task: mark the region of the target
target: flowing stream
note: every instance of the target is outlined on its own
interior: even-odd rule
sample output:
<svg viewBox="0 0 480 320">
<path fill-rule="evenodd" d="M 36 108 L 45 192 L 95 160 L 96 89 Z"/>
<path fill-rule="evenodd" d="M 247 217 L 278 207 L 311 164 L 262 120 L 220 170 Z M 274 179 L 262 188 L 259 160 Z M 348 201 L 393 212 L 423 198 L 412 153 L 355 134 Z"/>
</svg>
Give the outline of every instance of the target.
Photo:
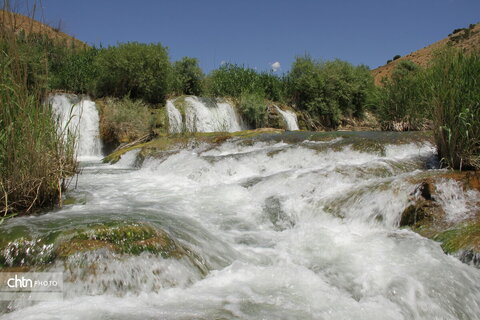
<svg viewBox="0 0 480 320">
<path fill-rule="evenodd" d="M 414 142 L 399 144 L 382 143 L 382 148 L 368 151 L 359 149 L 344 136 L 332 140 L 286 143 L 279 140 L 260 139 L 255 141 L 231 140 L 213 147 L 202 144 L 139 163 L 135 151 L 128 153 L 115 166 L 94 161 L 82 163 L 83 171 L 74 190 L 68 194 L 82 201 L 41 216 L 11 219 L 0 226 L 3 234 L 24 233 L 39 239 L 49 232 L 115 222 L 131 224 L 142 223 L 162 230 L 195 255 L 196 260 L 161 256 L 145 252 L 138 255 L 115 253 L 105 249 L 82 252 L 50 264 L 45 270 L 65 272 L 65 300 L 38 302 L 33 304 L 17 301 L 10 304 L 4 319 L 369 319 L 478 319 L 480 315 L 480 271 L 443 253 L 438 243 L 397 227 L 401 212 L 408 204 L 415 187 L 409 179 L 425 171 L 436 150 L 429 142 Z M 452 193 L 464 191 L 445 185 Z"/>
</svg>

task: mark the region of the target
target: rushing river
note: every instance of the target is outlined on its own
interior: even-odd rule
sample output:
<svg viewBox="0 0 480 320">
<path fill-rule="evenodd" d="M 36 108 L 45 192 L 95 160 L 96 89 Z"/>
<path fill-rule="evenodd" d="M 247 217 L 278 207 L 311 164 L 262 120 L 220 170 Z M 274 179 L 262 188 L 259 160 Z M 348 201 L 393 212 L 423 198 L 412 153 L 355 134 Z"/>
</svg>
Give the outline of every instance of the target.
<svg viewBox="0 0 480 320">
<path fill-rule="evenodd" d="M 340 136 L 334 140 L 285 143 L 281 139 L 249 141 L 231 140 L 215 146 L 199 145 L 138 163 L 135 151 L 128 153 L 115 165 L 103 164 L 99 161 L 82 162 L 82 171 L 68 195 L 81 200 L 45 215 L 11 219 L 0 226 L 1 232 L 24 232 L 33 237 L 41 237 L 49 232 L 114 222 L 146 224 L 164 231 L 195 256 L 197 260 L 161 256 L 145 252 L 138 255 L 113 253 L 106 249 L 81 252 L 51 264 L 43 271 L 59 271 L 65 274 L 65 296 L 63 300 L 28 303 L 20 301 L 11 302 L 2 318 L 12 319 L 478 319 L 480 315 L 480 270 L 443 253 L 439 244 L 398 226 L 401 212 L 408 204 L 416 188 L 410 179 L 429 169 L 436 150 L 429 142 L 385 143 L 378 149 L 360 150 Z"/>
</svg>

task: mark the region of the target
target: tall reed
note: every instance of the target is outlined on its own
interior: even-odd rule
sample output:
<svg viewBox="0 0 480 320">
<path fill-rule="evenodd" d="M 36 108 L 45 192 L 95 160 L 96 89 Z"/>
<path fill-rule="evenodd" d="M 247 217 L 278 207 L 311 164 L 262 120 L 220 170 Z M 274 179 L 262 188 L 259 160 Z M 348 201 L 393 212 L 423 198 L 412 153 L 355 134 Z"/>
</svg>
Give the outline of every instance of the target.
<svg viewBox="0 0 480 320">
<path fill-rule="evenodd" d="M 34 64 L 28 62 L 29 50 L 36 50 L 35 43 L 19 42 L 15 31 L 11 26 L 15 25 L 12 20 L 16 17 L 7 10 L 3 10 L 3 21 L 7 22 L 0 26 L 0 171 L 0 217 L 29 214 L 35 212 L 41 207 L 53 205 L 61 198 L 61 193 L 65 188 L 69 177 L 75 173 L 77 164 L 74 155 L 74 141 L 70 139 L 65 140 L 57 130 L 55 121 L 50 106 L 46 104 L 48 74 L 46 54 L 42 55 Z M 31 81 L 31 74 L 35 75 L 35 81 Z"/>
<path fill-rule="evenodd" d="M 436 57 L 434 63 L 427 71 L 427 86 L 426 99 L 433 109 L 433 113 L 435 137 L 438 151 L 443 163 L 447 166 L 460 169 L 467 168 L 480 169 L 480 52 L 469 54 L 454 50 L 447 50 Z"/>
</svg>

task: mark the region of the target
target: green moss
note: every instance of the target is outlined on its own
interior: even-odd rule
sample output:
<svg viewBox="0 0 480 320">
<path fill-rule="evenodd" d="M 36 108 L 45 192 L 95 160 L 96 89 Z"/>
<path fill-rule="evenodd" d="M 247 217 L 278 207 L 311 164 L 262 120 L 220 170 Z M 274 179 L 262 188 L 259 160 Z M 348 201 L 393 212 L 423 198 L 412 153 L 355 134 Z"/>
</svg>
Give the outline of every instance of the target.
<svg viewBox="0 0 480 320">
<path fill-rule="evenodd" d="M 184 255 L 185 251 L 172 239 L 164 232 L 142 224 L 133 224 L 129 225 L 109 226 L 100 226 L 76 234 L 69 240 L 60 244 L 57 250 L 58 256 L 65 257 L 78 252 L 83 252 L 103 248 L 123 254 L 133 254 L 137 255 L 146 251 L 156 254 L 160 254 L 164 258 L 174 257 L 179 258 Z"/>
<path fill-rule="evenodd" d="M 451 254 L 463 250 L 470 250 L 475 252 L 480 253 L 480 222 L 477 222 L 456 227 L 452 229 L 439 233 L 432 238 L 435 240 L 441 242 L 442 249 L 447 253 Z"/>
<path fill-rule="evenodd" d="M 183 95 L 182 95 L 173 100 L 174 106 L 178 109 L 182 116 L 182 119 L 186 120 L 186 109 L 188 105 L 186 101 L 186 98 L 189 96 Z"/>
<path fill-rule="evenodd" d="M 86 200 L 85 198 L 81 198 L 68 196 L 62 202 L 63 205 L 67 205 L 82 204 L 86 204 Z"/>
<path fill-rule="evenodd" d="M 168 116 L 166 110 L 166 108 L 160 108 L 158 109 L 150 109 L 151 112 L 154 118 L 154 128 L 157 134 L 158 133 L 167 133 L 169 124 L 168 123 Z"/>
<path fill-rule="evenodd" d="M 35 239 L 29 236 L 22 236 L 12 241 L 4 242 L 2 243 L 0 253 L 0 268 L 9 267 L 15 267 L 45 264 L 52 262 L 55 257 L 53 247 L 54 247 L 53 242 L 56 237 L 56 233 L 55 236 L 48 236 L 44 238 Z"/>
</svg>

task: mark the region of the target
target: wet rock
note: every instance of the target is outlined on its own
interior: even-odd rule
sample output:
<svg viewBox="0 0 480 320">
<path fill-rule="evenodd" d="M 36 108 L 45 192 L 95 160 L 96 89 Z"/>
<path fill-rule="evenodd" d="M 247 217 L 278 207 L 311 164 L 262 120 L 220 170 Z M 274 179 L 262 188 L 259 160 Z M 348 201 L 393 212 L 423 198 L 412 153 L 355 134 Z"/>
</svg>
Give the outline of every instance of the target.
<svg viewBox="0 0 480 320">
<path fill-rule="evenodd" d="M 133 225 L 109 226 L 102 226 L 85 231 L 77 233 L 68 240 L 60 244 L 56 251 L 58 256 L 63 257 L 80 252 L 95 250 L 102 248 L 124 254 L 139 254 L 145 251 L 160 255 L 165 258 L 171 258 L 169 257 L 180 258 L 185 254 L 185 250 L 172 239 L 166 232 L 141 224 L 131 224 Z"/>
<path fill-rule="evenodd" d="M 60 259 L 64 260 L 73 255 L 100 250 L 104 250 L 119 254 L 127 254 L 138 255 L 144 252 L 148 252 L 162 257 L 179 259 L 185 257 L 196 260 L 201 260 L 192 252 L 181 245 L 163 230 L 157 229 L 148 225 L 136 223 L 132 224 L 97 225 L 84 230 L 66 230 L 59 232 L 52 232 L 36 238 L 24 234 L 12 235 L 0 242 L 0 268 L 34 266 L 45 265 Z"/>
<path fill-rule="evenodd" d="M 480 212 L 478 209 L 467 216 L 468 218 L 457 221 L 448 220 L 443 209 L 436 199 L 436 183 L 448 179 L 452 179 L 460 183 L 464 191 L 473 190 L 471 189 L 479 190 L 480 185 L 479 180 L 479 174 L 476 172 L 467 172 L 450 171 L 446 172 L 435 172 L 435 173 L 415 181 L 418 185 L 413 195 L 415 198 L 412 205 L 406 208 L 402 214 L 400 226 L 410 226 L 413 230 L 421 235 L 439 242 L 444 252 L 458 257 L 461 261 L 475 266 L 480 268 Z"/>
<path fill-rule="evenodd" d="M 281 202 L 279 198 L 272 196 L 266 199 L 264 204 L 263 211 L 274 226 L 274 230 L 278 231 L 282 231 L 288 228 L 292 228 L 295 224 L 293 220 L 287 213 L 283 210 Z"/>
<path fill-rule="evenodd" d="M 399 226 L 401 227 L 406 226 L 411 226 L 415 225 L 425 219 L 431 217 L 430 209 L 434 206 L 427 201 L 420 201 L 416 203 L 407 207 L 402 213 Z"/>
</svg>

